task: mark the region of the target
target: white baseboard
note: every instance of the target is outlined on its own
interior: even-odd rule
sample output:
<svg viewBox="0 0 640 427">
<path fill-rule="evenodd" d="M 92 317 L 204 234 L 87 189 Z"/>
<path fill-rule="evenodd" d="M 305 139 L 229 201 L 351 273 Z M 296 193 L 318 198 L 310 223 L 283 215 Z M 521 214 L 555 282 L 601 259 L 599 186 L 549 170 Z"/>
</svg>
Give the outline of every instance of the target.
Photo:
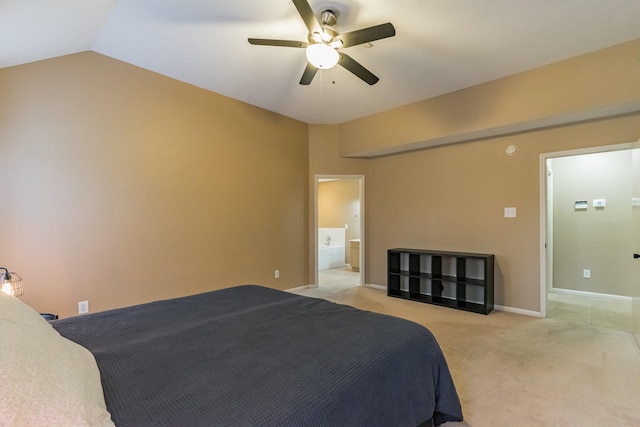
<svg viewBox="0 0 640 427">
<path fill-rule="evenodd" d="M 541 312 L 539 312 L 511 307 L 504 306 L 494 305 L 494 309 L 498 311 L 503 311 L 508 312 L 535 317 L 542 317 Z M 371 284 L 366 284 L 365 287 L 383 290 L 387 290 L 386 286 Z"/>
<path fill-rule="evenodd" d="M 315 288 L 318 286 L 314 285 L 305 285 L 297 287 L 288 289 L 285 291 L 297 291 L 311 288 Z"/>
<path fill-rule="evenodd" d="M 552 288 L 548 293 L 554 293 L 572 295 L 580 296 L 593 297 L 601 299 L 615 300 L 622 301 L 631 301 L 632 297 L 628 296 L 624 296 L 608 294 L 598 293 L 586 291 L 574 290 L 558 288 Z"/>
<path fill-rule="evenodd" d="M 504 306 L 494 305 L 494 309 L 499 311 L 503 311 L 518 314 L 525 315 L 535 317 L 542 317 L 541 312 L 531 311 L 533 310 L 527 310 L 511 307 Z"/>
<path fill-rule="evenodd" d="M 494 309 L 498 311 L 503 311 L 518 314 L 535 317 L 542 317 L 541 313 L 539 312 L 511 307 L 496 305 L 495 304 Z M 387 287 L 382 285 L 370 284 L 369 283 L 361 286 L 370 288 L 387 291 Z M 318 287 L 315 285 L 306 285 L 293 288 L 287 290 L 289 291 L 294 291 Z"/>
</svg>

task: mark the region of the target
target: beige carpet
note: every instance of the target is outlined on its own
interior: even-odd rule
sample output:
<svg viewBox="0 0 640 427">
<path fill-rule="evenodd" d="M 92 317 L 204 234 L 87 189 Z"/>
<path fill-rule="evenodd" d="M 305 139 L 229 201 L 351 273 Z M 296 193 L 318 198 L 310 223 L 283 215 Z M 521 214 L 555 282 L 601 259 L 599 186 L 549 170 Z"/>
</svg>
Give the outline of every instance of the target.
<svg viewBox="0 0 640 427">
<path fill-rule="evenodd" d="M 393 315 L 417 322 L 430 329 L 440 344 L 447 360 L 461 400 L 465 423 L 446 423 L 447 426 L 497 427 L 504 426 L 581 426 L 640 426 L 640 350 L 633 334 L 559 319 L 543 319 L 495 311 L 488 316 L 388 297 L 383 290 L 359 287 L 349 289 L 325 287 L 296 290 L 298 294 L 321 298 L 367 310 Z"/>
</svg>

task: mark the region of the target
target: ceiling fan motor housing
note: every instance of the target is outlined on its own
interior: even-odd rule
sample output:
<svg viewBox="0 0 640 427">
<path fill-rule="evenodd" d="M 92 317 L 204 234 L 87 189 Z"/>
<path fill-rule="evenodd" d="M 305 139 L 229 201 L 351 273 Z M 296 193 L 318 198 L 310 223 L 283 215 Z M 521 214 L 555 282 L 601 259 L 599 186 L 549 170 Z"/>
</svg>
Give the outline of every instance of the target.
<svg viewBox="0 0 640 427">
<path fill-rule="evenodd" d="M 334 11 L 330 10 L 323 10 L 321 14 L 321 21 L 324 27 L 324 25 L 326 25 L 332 27 L 336 25 L 337 21 L 337 17 Z"/>
<path fill-rule="evenodd" d="M 335 30 L 334 25 L 336 24 L 337 20 L 336 16 L 334 12 L 330 10 L 326 10 L 321 13 L 322 33 L 313 32 L 309 34 L 308 39 L 310 44 L 319 43 L 329 44 L 339 33 Z"/>
</svg>

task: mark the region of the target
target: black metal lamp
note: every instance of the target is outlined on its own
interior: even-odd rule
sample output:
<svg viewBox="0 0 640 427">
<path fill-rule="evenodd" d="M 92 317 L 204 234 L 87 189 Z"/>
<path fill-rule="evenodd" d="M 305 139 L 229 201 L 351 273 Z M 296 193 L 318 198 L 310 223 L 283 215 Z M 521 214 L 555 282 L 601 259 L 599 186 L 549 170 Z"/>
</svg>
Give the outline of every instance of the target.
<svg viewBox="0 0 640 427">
<path fill-rule="evenodd" d="M 2 291 L 10 295 L 15 296 L 20 296 L 24 294 L 23 284 L 22 277 L 17 273 L 13 272 L 9 272 L 9 270 L 3 267 L 0 267 L 0 282 Z"/>
</svg>

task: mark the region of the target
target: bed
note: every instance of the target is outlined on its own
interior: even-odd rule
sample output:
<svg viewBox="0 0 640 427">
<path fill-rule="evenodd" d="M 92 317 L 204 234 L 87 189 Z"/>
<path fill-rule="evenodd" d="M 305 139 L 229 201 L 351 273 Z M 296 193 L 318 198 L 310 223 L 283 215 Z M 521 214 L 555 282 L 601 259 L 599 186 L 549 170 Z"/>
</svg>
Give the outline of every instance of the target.
<svg viewBox="0 0 640 427">
<path fill-rule="evenodd" d="M 435 339 L 427 329 L 413 322 L 329 302 L 254 285 L 246 285 L 49 322 L 68 344 L 90 353 L 97 368 L 98 385 L 103 393 L 104 404 L 97 403 L 85 416 L 97 418 L 86 424 L 131 426 L 427 426 L 462 420 L 460 403 L 444 357 Z M 58 355 L 51 353 L 48 360 L 54 361 Z"/>
</svg>

